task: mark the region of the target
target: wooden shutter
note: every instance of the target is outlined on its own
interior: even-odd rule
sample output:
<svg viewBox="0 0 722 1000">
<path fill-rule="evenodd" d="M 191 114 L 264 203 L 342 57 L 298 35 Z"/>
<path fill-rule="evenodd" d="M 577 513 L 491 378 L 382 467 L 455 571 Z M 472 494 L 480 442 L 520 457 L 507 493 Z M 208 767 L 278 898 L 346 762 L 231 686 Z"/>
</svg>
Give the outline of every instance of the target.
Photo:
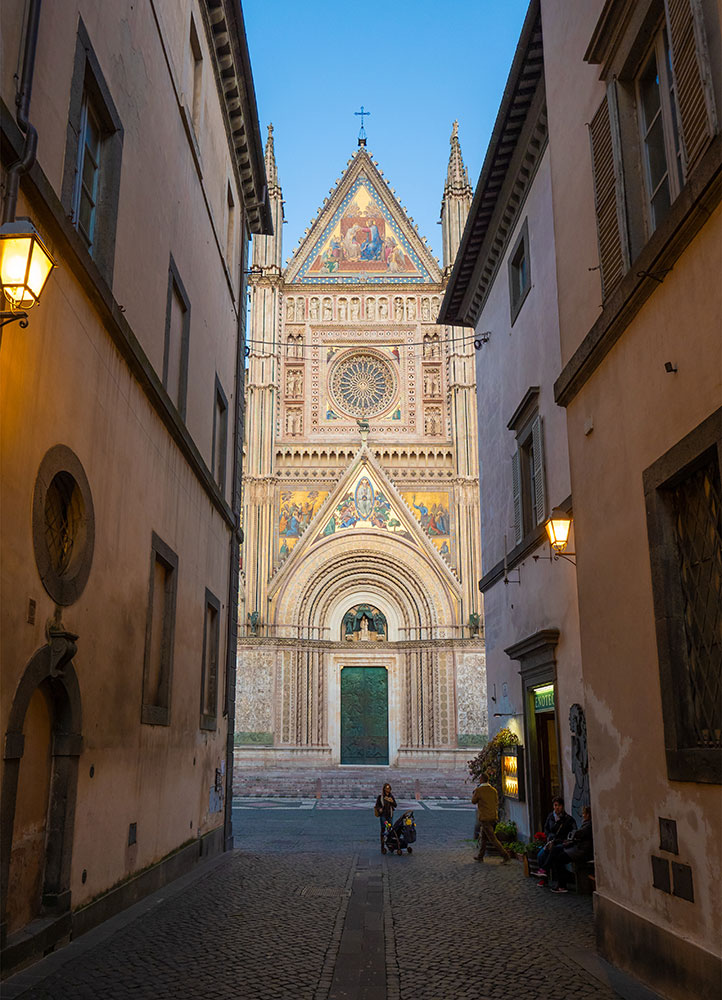
<svg viewBox="0 0 722 1000">
<path fill-rule="evenodd" d="M 523 535 L 523 518 L 522 505 L 520 455 L 518 449 L 513 455 L 512 460 L 513 511 L 514 515 L 514 532 L 515 544 L 521 543 Z"/>
<path fill-rule="evenodd" d="M 606 97 L 595 114 L 589 127 L 592 155 L 600 264 L 602 284 L 602 294 L 605 299 L 619 283 L 629 267 L 629 249 L 621 156 L 621 142 L 619 133 L 615 83 L 611 82 Z"/>
<path fill-rule="evenodd" d="M 665 0 L 668 27 L 683 153 L 685 181 L 717 131 L 717 125 L 710 64 L 705 35 L 702 12 L 699 0 Z"/>
<path fill-rule="evenodd" d="M 544 460 L 542 438 L 542 418 L 537 414 L 532 423 L 532 437 L 533 471 L 535 502 L 535 508 L 533 512 L 535 520 L 535 524 L 539 525 L 545 520 L 546 512 L 546 507 L 544 481 Z"/>
</svg>

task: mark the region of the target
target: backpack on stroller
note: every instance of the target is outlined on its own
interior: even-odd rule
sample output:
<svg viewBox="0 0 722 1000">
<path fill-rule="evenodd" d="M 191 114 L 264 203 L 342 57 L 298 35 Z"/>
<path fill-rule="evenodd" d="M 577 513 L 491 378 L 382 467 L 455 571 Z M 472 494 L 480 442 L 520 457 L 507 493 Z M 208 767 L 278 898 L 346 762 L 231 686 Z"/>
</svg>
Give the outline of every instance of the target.
<svg viewBox="0 0 722 1000">
<path fill-rule="evenodd" d="M 410 855 L 413 851 L 411 846 L 416 840 L 416 825 L 413 811 L 407 811 L 392 825 L 388 825 L 386 833 L 386 847 L 391 853 L 395 852 L 400 856 L 406 849 Z"/>
</svg>

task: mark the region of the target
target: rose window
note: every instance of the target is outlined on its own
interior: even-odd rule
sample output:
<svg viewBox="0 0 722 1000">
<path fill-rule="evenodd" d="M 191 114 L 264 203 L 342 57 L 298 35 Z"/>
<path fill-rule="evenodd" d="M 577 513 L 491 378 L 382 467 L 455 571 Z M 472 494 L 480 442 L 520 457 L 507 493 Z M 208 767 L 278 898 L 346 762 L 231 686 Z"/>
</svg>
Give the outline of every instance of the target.
<svg viewBox="0 0 722 1000">
<path fill-rule="evenodd" d="M 329 379 L 329 392 L 334 402 L 339 409 L 352 416 L 362 418 L 378 415 L 390 407 L 396 393 L 396 378 L 392 367 L 383 357 L 371 352 L 354 352 L 353 354 L 340 358 L 332 368 Z"/>
</svg>

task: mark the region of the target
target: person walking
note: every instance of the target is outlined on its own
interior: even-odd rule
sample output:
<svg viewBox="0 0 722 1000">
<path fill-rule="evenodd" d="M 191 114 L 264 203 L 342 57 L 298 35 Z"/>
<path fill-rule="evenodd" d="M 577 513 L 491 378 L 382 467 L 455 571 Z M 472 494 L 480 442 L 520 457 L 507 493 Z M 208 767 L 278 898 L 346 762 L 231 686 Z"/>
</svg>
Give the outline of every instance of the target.
<svg viewBox="0 0 722 1000">
<path fill-rule="evenodd" d="M 477 818 L 480 829 L 480 839 L 478 852 L 475 856 L 475 860 L 483 862 L 487 846 L 490 842 L 502 855 L 502 864 L 506 864 L 511 860 L 511 856 L 506 850 L 496 836 L 495 829 L 498 818 L 498 793 L 489 780 L 489 776 L 485 775 L 483 780 L 474 791 L 472 797 L 472 803 L 477 805 Z"/>
<path fill-rule="evenodd" d="M 377 798 L 374 809 L 375 814 L 380 820 L 380 832 L 381 854 L 387 854 L 385 845 L 386 825 L 392 825 L 393 814 L 397 804 L 392 792 L 391 785 L 387 783 L 383 785 L 382 793 Z"/>
</svg>

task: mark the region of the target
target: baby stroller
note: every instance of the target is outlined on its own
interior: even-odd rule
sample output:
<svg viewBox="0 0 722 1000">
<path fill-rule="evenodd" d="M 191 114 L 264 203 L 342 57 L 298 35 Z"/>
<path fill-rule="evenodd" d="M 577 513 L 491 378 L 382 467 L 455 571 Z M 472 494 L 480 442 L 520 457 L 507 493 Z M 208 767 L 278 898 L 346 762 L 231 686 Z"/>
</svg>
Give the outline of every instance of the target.
<svg viewBox="0 0 722 1000">
<path fill-rule="evenodd" d="M 416 840 L 416 825 L 413 811 L 406 811 L 393 825 L 387 824 L 386 837 L 386 846 L 389 851 L 401 855 L 405 848 L 410 855 L 413 851 L 411 846 Z"/>
</svg>

